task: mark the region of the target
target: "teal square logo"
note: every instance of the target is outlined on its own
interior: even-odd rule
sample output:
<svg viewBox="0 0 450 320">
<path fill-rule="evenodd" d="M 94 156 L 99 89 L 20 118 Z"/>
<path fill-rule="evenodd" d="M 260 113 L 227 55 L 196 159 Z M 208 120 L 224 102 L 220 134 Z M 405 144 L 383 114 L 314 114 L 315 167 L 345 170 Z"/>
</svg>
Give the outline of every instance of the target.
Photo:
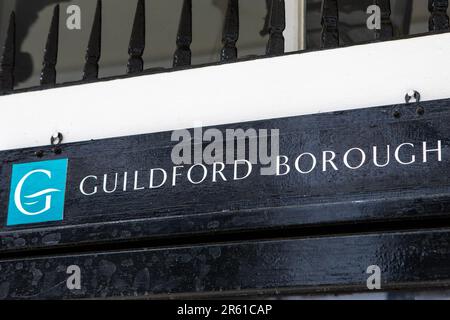
<svg viewBox="0 0 450 320">
<path fill-rule="evenodd" d="M 63 220 L 68 159 L 60 159 L 55 160 L 12 165 L 12 172 L 7 222 L 7 226 L 39 223 Z"/>
</svg>

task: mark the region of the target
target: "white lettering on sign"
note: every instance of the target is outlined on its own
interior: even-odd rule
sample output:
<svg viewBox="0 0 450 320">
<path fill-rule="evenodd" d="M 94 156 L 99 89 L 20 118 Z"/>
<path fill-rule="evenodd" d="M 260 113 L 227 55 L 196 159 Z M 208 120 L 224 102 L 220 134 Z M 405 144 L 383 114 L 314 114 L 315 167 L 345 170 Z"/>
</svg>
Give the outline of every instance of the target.
<svg viewBox="0 0 450 320">
<path fill-rule="evenodd" d="M 345 175 L 347 172 L 361 170 L 369 166 L 384 168 L 394 165 L 399 166 L 406 166 L 433 161 L 442 162 L 442 143 L 439 139 L 437 142 L 431 143 L 424 141 L 419 144 L 407 143 L 402 143 L 397 146 L 387 145 L 381 147 L 377 146 L 364 147 L 353 147 L 341 152 L 326 150 L 317 153 L 303 152 L 296 156 L 278 155 L 274 162 L 273 176 L 285 176 L 295 174 L 307 175 L 315 172 L 324 174 L 328 172 Z M 129 171 L 105 173 L 84 176 L 79 185 L 79 191 L 85 196 L 92 196 L 101 192 L 105 194 L 112 194 L 130 190 L 135 192 L 161 188 L 167 186 L 176 187 L 185 182 L 194 185 L 210 182 L 215 183 L 227 183 L 231 181 L 244 181 L 259 171 L 253 169 L 256 165 L 245 159 L 239 159 L 230 164 L 215 161 L 211 166 L 199 163 L 191 165 L 180 165 L 169 168 L 150 168 L 146 170 L 134 170 L 134 174 L 128 175 Z M 260 172 L 261 177 L 267 175 Z"/>
</svg>

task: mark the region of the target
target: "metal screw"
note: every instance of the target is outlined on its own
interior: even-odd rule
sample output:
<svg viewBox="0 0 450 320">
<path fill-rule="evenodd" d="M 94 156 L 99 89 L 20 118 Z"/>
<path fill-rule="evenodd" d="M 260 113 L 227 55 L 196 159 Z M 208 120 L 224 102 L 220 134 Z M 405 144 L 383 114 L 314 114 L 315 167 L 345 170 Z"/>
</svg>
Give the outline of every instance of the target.
<svg viewBox="0 0 450 320">
<path fill-rule="evenodd" d="M 420 116 L 424 115 L 425 111 L 423 107 L 419 106 L 416 110 L 417 114 Z"/>
<path fill-rule="evenodd" d="M 419 101 L 420 103 L 421 96 L 419 92 L 414 90 L 410 90 L 405 96 L 405 100 L 406 104 L 409 104 L 411 100 L 412 99 L 414 98 L 418 104 Z"/>
<path fill-rule="evenodd" d="M 52 146 L 60 145 L 62 142 L 63 141 L 63 137 L 62 133 L 59 132 L 55 132 L 51 137 L 50 141 Z"/>
<path fill-rule="evenodd" d="M 37 151 L 36 150 L 35 155 L 36 157 L 41 158 L 44 156 L 44 152 L 41 150 Z"/>
</svg>

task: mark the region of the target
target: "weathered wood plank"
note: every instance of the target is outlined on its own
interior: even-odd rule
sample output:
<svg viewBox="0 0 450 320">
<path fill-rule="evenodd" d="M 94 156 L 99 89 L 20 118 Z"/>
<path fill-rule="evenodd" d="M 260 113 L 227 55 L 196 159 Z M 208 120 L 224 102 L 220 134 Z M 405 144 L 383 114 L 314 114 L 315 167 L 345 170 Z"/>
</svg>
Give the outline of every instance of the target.
<svg viewBox="0 0 450 320">
<path fill-rule="evenodd" d="M 61 145 L 62 154 L 55 155 L 51 146 L 0 152 L 0 251 L 20 250 L 122 240 L 155 238 L 291 227 L 408 220 L 448 217 L 450 206 L 450 142 L 447 138 L 450 134 L 450 100 L 440 100 L 408 105 L 399 105 L 228 125 L 218 127 L 220 132 L 230 129 L 279 129 L 280 154 L 288 157 L 291 171 L 285 175 L 260 175 L 261 164 L 255 164 L 247 179 L 233 180 L 234 166 L 227 165 L 223 172 L 227 182 L 220 179 L 213 183 L 211 165 L 207 165 L 207 176 L 202 183 L 193 184 L 187 180 L 189 165 L 179 169 L 176 185 L 172 186 L 173 171 L 172 148 L 179 142 L 172 142 L 170 132 Z M 63 220 L 29 225 L 6 225 L 10 193 L 12 164 L 68 158 L 68 169 Z M 295 159 L 306 152 L 316 156 L 317 165 L 309 174 L 303 174 L 296 170 Z M 160 188 L 149 189 L 149 171 L 154 168 L 164 168 L 168 173 L 166 184 Z M 361 161 L 361 151 L 367 156 L 361 168 L 353 169 L 345 165 L 344 155 L 353 149 L 347 163 L 355 168 Z M 97 187 L 97 193 L 87 197 L 80 192 L 80 181 L 89 176 L 96 176 L 87 180 L 84 190 L 90 193 Z M 336 169 L 322 158 L 327 151 L 334 151 Z M 305 171 L 313 164 L 309 155 L 304 155 L 301 161 L 301 170 Z M 116 193 L 105 193 L 102 181 L 107 173 L 106 189 L 111 192 L 117 172 L 118 178 Z M 440 140 L 441 152 L 433 151 L 423 154 L 423 142 L 428 150 L 437 149 Z M 373 161 L 373 146 L 378 146 L 377 165 Z M 127 175 L 126 192 L 122 189 L 126 171 Z M 195 171 L 193 177 L 198 181 L 202 173 Z M 389 165 L 383 166 L 388 160 L 386 152 L 389 144 Z M 137 184 L 132 183 L 137 170 L 138 175 Z M 41 158 L 36 158 L 36 151 L 42 151 Z"/>
<path fill-rule="evenodd" d="M 282 293 L 286 290 L 297 293 L 356 291 L 367 291 L 368 266 L 378 266 L 381 272 L 381 290 L 405 288 L 437 288 L 449 285 L 450 277 L 450 230 L 430 230 L 413 232 L 265 241 L 172 248 L 103 252 L 0 261 L 0 299 L 13 299 L 139 297 L 176 297 L 180 294 L 188 294 L 192 298 L 199 294 L 218 296 L 263 293 Z M 69 266 L 79 267 L 81 281 L 79 290 L 68 290 L 67 283 Z"/>
</svg>

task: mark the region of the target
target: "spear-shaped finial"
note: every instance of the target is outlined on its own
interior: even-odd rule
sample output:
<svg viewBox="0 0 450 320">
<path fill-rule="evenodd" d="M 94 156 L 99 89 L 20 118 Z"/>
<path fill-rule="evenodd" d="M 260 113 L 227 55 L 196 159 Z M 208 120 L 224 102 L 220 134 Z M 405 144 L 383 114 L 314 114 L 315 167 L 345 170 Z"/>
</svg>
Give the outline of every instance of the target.
<svg viewBox="0 0 450 320">
<path fill-rule="evenodd" d="M 238 56 L 238 51 L 236 47 L 237 42 L 239 37 L 239 4 L 238 0 L 229 0 L 226 14 L 225 21 L 222 38 L 223 47 L 221 53 L 221 61 L 229 61 L 236 60 Z"/>
<path fill-rule="evenodd" d="M 380 8 L 381 12 L 381 29 L 375 29 L 375 38 L 379 40 L 385 41 L 386 40 L 392 39 L 394 35 L 394 30 L 393 25 L 391 21 L 391 7 L 390 0 L 374 0 L 375 5 L 376 5 Z"/>
<path fill-rule="evenodd" d="M 429 0 L 428 7 L 431 14 L 429 21 L 429 31 L 441 31 L 450 29 L 449 18 L 447 12 L 449 4 L 449 0 Z"/>
<path fill-rule="evenodd" d="M 184 0 L 178 31 L 176 45 L 177 43 L 177 48 L 174 57 L 173 66 L 176 67 L 187 66 L 191 65 L 191 51 L 190 46 L 192 42 L 192 0 Z"/>
<path fill-rule="evenodd" d="M 98 79 L 99 69 L 99 62 L 101 55 L 101 44 L 102 22 L 102 1 L 98 0 L 93 24 L 85 59 L 86 61 L 84 69 L 83 80 L 94 80 Z"/>
<path fill-rule="evenodd" d="M 128 74 L 138 73 L 143 71 L 144 63 L 142 58 L 145 48 L 145 31 L 146 27 L 145 14 L 145 0 L 139 0 L 137 5 L 132 32 L 128 49 L 129 57 L 127 68 Z"/>
<path fill-rule="evenodd" d="M 321 43 L 321 47 L 325 49 L 330 48 L 334 48 L 339 46 L 339 31 L 338 27 L 339 17 L 338 4 L 337 0 L 323 0 L 322 7 L 322 20 L 321 22 L 322 26 Z"/>
<path fill-rule="evenodd" d="M 269 28 L 269 39 L 266 51 L 267 55 L 272 55 L 283 54 L 285 50 L 285 40 L 283 34 L 286 27 L 285 10 L 285 0 L 272 0 L 270 9 Z"/>
<path fill-rule="evenodd" d="M 59 4 L 55 6 L 52 20 L 48 36 L 44 54 L 43 67 L 40 80 L 41 85 L 47 86 L 54 86 L 56 83 L 56 68 L 58 52 L 59 34 L 59 22 L 60 8 Z"/>
<path fill-rule="evenodd" d="M 2 57 L 1 66 L 1 79 L 0 87 L 1 93 L 9 93 L 13 91 L 15 79 L 14 78 L 15 67 L 16 45 L 16 31 L 15 14 L 13 11 L 10 16 L 9 25 L 8 29 Z"/>
</svg>

